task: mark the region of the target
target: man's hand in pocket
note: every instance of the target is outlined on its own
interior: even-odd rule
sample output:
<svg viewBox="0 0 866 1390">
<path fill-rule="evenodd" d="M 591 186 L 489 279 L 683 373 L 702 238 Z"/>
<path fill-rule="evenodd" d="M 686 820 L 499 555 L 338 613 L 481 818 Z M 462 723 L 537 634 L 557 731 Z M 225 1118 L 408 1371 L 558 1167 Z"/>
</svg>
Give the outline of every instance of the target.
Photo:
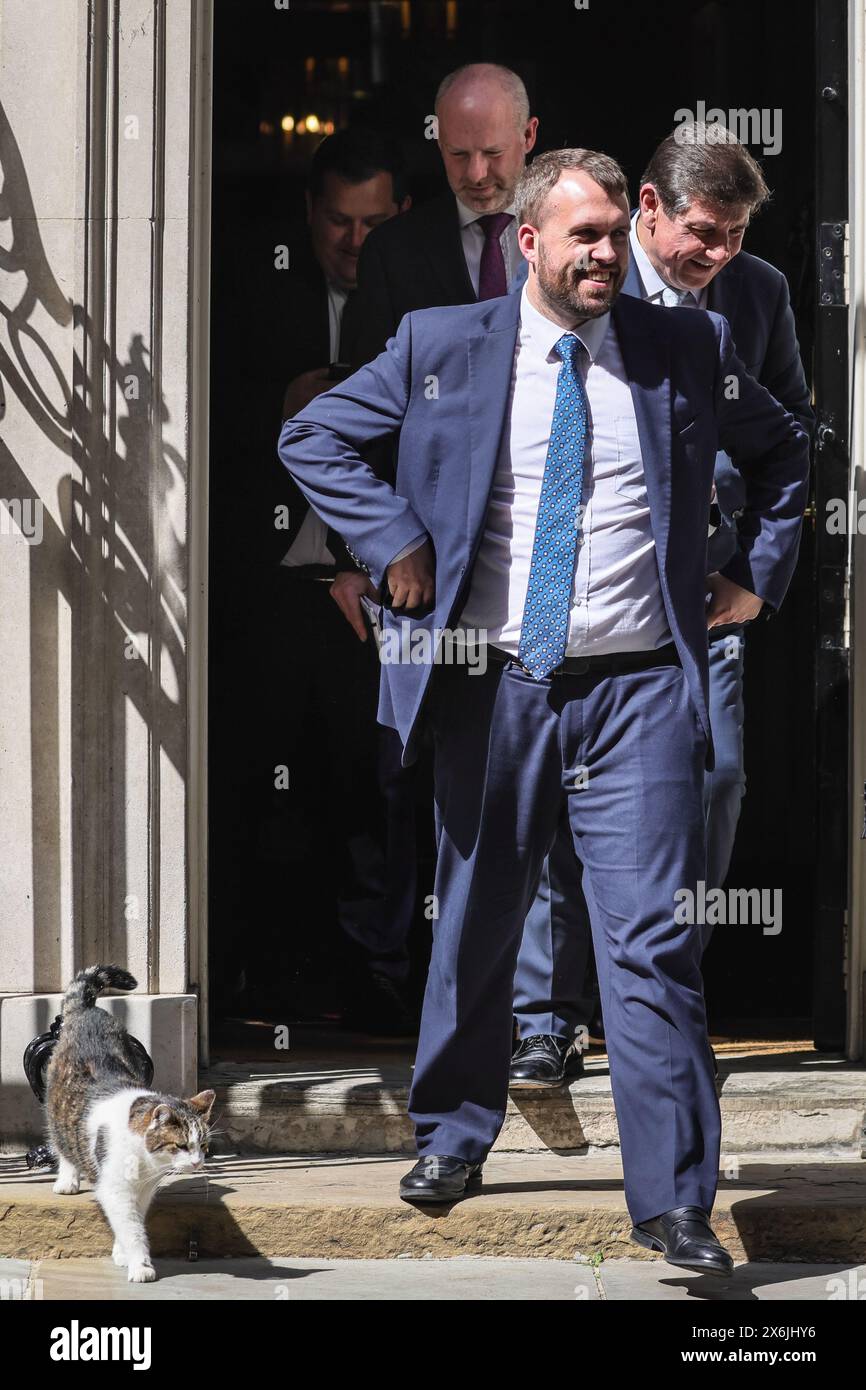
<svg viewBox="0 0 866 1390">
<path fill-rule="evenodd" d="M 330 593 L 343 615 L 355 631 L 360 640 L 367 641 L 368 629 L 361 603 L 362 595 L 378 602 L 378 591 L 367 575 L 360 571 L 339 571 L 331 585 Z"/>
<path fill-rule="evenodd" d="M 760 612 L 764 601 L 750 591 L 743 588 L 719 572 L 715 572 L 706 577 L 707 590 L 711 597 L 707 610 L 707 624 L 709 629 L 718 625 L 739 624 L 754 620 Z"/>
</svg>

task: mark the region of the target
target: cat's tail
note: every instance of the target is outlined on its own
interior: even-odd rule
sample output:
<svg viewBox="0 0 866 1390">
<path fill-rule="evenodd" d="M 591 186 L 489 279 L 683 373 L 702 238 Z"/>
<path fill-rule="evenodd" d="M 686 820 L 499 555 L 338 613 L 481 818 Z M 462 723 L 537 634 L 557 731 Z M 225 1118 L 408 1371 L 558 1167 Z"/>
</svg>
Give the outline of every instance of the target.
<svg viewBox="0 0 866 1390">
<path fill-rule="evenodd" d="M 128 971 L 113 965 L 95 965 L 79 971 L 65 993 L 61 1011 L 64 1017 L 74 1012 L 93 1007 L 99 994 L 108 988 L 127 990 L 136 989 L 137 980 Z"/>
</svg>

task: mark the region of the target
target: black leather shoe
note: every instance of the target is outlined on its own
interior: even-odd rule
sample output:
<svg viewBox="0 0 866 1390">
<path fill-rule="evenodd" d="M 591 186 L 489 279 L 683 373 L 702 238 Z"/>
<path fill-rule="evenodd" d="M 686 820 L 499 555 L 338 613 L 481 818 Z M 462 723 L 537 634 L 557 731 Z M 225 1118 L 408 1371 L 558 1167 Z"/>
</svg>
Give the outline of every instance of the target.
<svg viewBox="0 0 866 1390">
<path fill-rule="evenodd" d="M 529 1089 L 554 1089 L 583 1073 L 583 1057 L 575 1041 L 553 1035 L 533 1035 L 517 1042 L 513 1055 L 509 1075 L 509 1088 L 514 1090 Z"/>
<path fill-rule="evenodd" d="M 457 1201 L 481 1187 L 483 1164 L 469 1164 L 460 1159 L 441 1155 L 426 1155 L 420 1158 L 412 1170 L 400 1181 L 399 1196 L 407 1202 L 427 1203 L 445 1203 Z"/>
<path fill-rule="evenodd" d="M 661 1252 L 669 1264 L 695 1272 L 725 1276 L 731 1274 L 734 1266 L 732 1258 L 717 1239 L 710 1226 L 707 1214 L 699 1206 L 686 1206 L 669 1210 L 657 1218 L 641 1223 L 632 1229 L 631 1238 L 645 1248 Z"/>
</svg>

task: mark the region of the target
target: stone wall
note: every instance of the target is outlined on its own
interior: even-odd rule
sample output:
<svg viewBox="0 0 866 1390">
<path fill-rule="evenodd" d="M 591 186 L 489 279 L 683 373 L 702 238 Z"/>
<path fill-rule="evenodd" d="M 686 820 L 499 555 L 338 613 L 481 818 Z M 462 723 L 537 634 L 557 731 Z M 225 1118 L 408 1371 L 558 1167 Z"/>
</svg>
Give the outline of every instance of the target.
<svg viewBox="0 0 866 1390">
<path fill-rule="evenodd" d="M 6 408 L 0 431 L 0 1091 L 3 1137 L 30 1129 L 35 1118 L 20 1066 L 21 1039 L 54 1016 L 57 994 L 81 965 L 114 960 L 137 976 L 136 1027 L 162 1058 L 156 1081 L 167 1090 L 195 1085 L 196 1003 L 203 954 L 205 629 L 210 3 L 193 0 L 0 0 L 0 371 Z"/>
</svg>

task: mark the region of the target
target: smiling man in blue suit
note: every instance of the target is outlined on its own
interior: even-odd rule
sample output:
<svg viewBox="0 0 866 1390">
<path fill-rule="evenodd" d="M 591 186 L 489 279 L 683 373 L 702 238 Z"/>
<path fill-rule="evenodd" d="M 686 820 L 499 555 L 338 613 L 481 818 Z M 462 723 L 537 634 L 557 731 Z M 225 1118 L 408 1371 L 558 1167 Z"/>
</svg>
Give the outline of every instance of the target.
<svg viewBox="0 0 866 1390">
<path fill-rule="evenodd" d="M 676 896 L 704 874 L 703 772 L 712 755 L 708 711 L 706 536 L 716 450 L 725 447 L 746 482 L 737 549 L 722 571 L 729 583 L 711 597 L 720 617 L 742 620 L 781 601 L 795 563 L 806 491 L 808 440 L 794 419 L 743 369 L 724 321 L 705 312 L 667 312 L 619 294 L 628 267 L 629 205 L 625 178 L 615 161 L 588 150 L 560 150 L 539 157 L 525 174 L 518 192 L 519 243 L 530 270 L 524 291 L 481 304 L 411 312 L 380 357 L 283 425 L 279 454 L 314 508 L 336 529 L 391 599 L 384 630 L 427 634 L 440 660 L 384 663 L 379 718 L 398 729 L 411 762 L 424 720 L 432 727 L 439 842 L 434 940 L 410 1103 L 421 1159 L 401 1185 L 401 1196 L 420 1203 L 453 1201 L 472 1190 L 504 1120 L 511 1046 L 512 982 L 523 922 L 562 808 L 566 807 L 589 909 L 599 970 L 627 1199 L 636 1239 L 684 1268 L 727 1274 L 732 1263 L 708 1224 L 717 1186 L 720 1120 L 706 1029 L 697 927 L 677 921 Z M 486 633 L 486 669 L 442 660 L 437 637 L 461 626 Z M 367 443 L 396 437 L 399 459 L 394 488 L 378 478 L 360 457 Z"/>
</svg>

